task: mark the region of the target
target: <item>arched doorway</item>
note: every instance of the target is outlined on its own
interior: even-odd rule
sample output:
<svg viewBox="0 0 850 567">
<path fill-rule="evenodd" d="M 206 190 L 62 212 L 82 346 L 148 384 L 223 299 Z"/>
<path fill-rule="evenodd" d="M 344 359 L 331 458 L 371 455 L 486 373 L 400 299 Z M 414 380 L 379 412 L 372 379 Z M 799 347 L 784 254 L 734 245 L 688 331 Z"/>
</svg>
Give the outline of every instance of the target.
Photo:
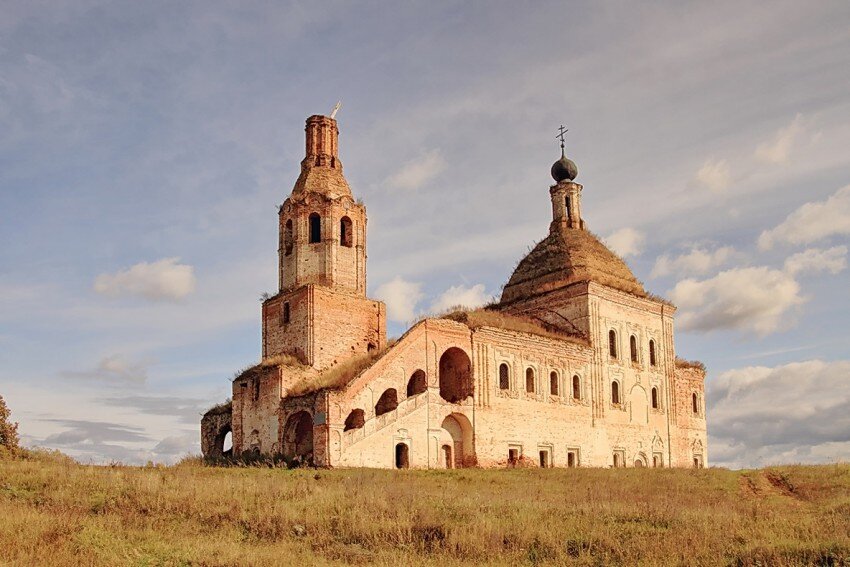
<svg viewBox="0 0 850 567">
<path fill-rule="evenodd" d="M 232 456 L 233 441 L 232 436 L 232 431 L 228 428 L 223 438 L 221 446 L 223 456 L 228 457 Z"/>
<path fill-rule="evenodd" d="M 409 466 L 409 449 L 407 443 L 397 443 L 395 449 L 395 465 L 397 469 L 407 469 Z"/>
<path fill-rule="evenodd" d="M 220 430 L 216 435 L 212 449 L 208 456 L 215 457 L 230 457 L 232 454 L 232 433 L 230 425 L 228 424 Z"/>
<path fill-rule="evenodd" d="M 466 466 L 473 466 L 476 462 L 473 443 L 472 425 L 464 414 L 454 413 L 447 416 L 442 422 L 440 444 L 443 448 L 443 454 L 446 468 L 462 468 Z"/>
<path fill-rule="evenodd" d="M 305 411 L 301 411 L 292 415 L 288 418 L 284 429 L 283 448 L 284 457 L 295 460 L 296 459 L 302 462 L 311 463 L 313 455 L 313 419 L 309 412 Z"/>
<path fill-rule="evenodd" d="M 439 361 L 439 382 L 440 394 L 443 399 L 451 403 L 460 403 L 473 394 L 474 388 L 473 384 L 470 358 L 461 348 L 451 347 L 444 352 Z"/>
<path fill-rule="evenodd" d="M 443 457 L 443 464 L 445 468 L 449 469 L 454 468 L 454 462 L 452 454 L 453 452 L 452 446 L 448 444 L 444 444 L 442 447 Z"/>
</svg>

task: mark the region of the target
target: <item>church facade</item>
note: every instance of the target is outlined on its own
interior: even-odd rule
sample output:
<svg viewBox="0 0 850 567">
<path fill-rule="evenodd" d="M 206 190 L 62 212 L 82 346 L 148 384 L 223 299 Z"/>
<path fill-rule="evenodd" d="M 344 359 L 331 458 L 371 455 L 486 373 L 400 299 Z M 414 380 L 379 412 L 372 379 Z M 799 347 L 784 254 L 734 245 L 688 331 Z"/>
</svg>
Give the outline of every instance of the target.
<svg viewBox="0 0 850 567">
<path fill-rule="evenodd" d="M 262 361 L 234 378 L 231 403 L 210 410 L 202 419 L 202 449 L 206 457 L 222 456 L 225 435 L 232 432 L 232 451 L 274 455 L 321 467 L 438 468 L 526 466 L 555 467 L 703 467 L 707 462 L 703 365 L 676 358 L 674 347 L 674 305 L 647 292 L 625 263 L 585 228 L 575 164 L 563 155 L 551 168 L 555 182 L 549 189 L 553 217 L 546 237 L 517 265 L 497 303 L 481 309 L 457 311 L 420 320 L 395 341 L 387 342 L 385 305 L 366 296 L 367 210 L 352 194 L 339 161 L 337 121 L 318 115 L 306 119 L 306 152 L 295 187 L 279 209 L 279 291 L 262 305 Z"/>
</svg>

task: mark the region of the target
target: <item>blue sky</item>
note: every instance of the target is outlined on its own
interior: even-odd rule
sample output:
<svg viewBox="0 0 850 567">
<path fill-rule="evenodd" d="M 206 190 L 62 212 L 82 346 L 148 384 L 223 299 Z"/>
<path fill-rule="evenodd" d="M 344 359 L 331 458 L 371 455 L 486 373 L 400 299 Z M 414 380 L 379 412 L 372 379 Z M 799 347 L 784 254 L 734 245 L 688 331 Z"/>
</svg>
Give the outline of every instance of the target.
<svg viewBox="0 0 850 567">
<path fill-rule="evenodd" d="M 578 164 L 587 225 L 624 256 L 647 288 L 678 303 L 677 352 L 708 364 L 709 457 L 716 465 L 749 466 L 780 462 L 825 462 L 850 459 L 850 309 L 847 261 L 850 215 L 850 6 L 846 2 L 706 3 L 548 2 L 270 3 L 3 2 L 0 26 L 0 388 L 29 444 L 57 447 L 85 461 L 168 462 L 198 449 L 198 418 L 205 407 L 226 397 L 233 372 L 259 359 L 259 296 L 276 288 L 276 209 L 294 184 L 303 150 L 303 120 L 342 101 L 340 146 L 347 179 L 369 210 L 369 293 L 388 301 L 391 334 L 401 333 L 407 320 L 452 302 L 478 303 L 497 293 L 524 252 L 547 233 L 549 167 L 558 154 L 556 128 L 568 125 L 567 152 Z"/>
</svg>

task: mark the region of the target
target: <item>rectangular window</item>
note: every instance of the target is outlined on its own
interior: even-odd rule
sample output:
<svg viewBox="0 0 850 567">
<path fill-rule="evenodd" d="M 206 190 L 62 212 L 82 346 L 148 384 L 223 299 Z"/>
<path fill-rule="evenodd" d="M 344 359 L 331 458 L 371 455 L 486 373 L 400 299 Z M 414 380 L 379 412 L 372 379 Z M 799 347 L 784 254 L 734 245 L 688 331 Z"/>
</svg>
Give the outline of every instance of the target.
<svg viewBox="0 0 850 567">
<path fill-rule="evenodd" d="M 283 305 L 282 316 L 282 323 L 287 326 L 290 322 L 290 303 L 286 301 Z"/>
<path fill-rule="evenodd" d="M 575 468 L 580 466 L 579 455 L 579 448 L 567 448 L 567 466 L 570 468 Z"/>
<path fill-rule="evenodd" d="M 551 446 L 538 446 L 539 464 L 540 468 L 548 468 L 552 467 L 553 463 L 553 451 Z"/>
<path fill-rule="evenodd" d="M 512 467 L 517 465 L 522 457 L 522 449 L 521 445 L 509 445 L 508 452 L 508 466 Z"/>
</svg>

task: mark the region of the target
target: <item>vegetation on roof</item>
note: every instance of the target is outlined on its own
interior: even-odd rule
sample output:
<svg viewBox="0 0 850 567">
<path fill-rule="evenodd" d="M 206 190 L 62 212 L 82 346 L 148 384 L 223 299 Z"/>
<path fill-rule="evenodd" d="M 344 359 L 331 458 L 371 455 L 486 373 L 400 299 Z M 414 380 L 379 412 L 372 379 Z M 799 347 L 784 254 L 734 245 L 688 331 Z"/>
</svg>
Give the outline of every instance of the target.
<svg viewBox="0 0 850 567">
<path fill-rule="evenodd" d="M 236 372 L 234 375 L 233 381 L 241 379 L 251 379 L 260 375 L 271 368 L 285 367 L 304 370 L 310 368 L 294 356 L 286 354 L 271 357 L 266 359 L 257 364 L 250 366 Z"/>
<path fill-rule="evenodd" d="M 372 352 L 355 356 L 320 372 L 309 373 L 304 376 L 296 383 L 288 389 L 287 396 L 302 396 L 325 389 L 339 389 L 344 387 L 386 353 L 395 343 L 388 343 L 384 349 L 371 351 Z"/>
<path fill-rule="evenodd" d="M 468 310 L 457 307 L 437 318 L 447 319 L 467 325 L 470 329 L 474 330 L 484 327 L 492 327 L 537 335 L 560 340 L 564 340 L 584 345 L 588 344 L 587 340 L 583 337 L 566 332 L 532 318 L 509 314 L 490 308 L 483 308 Z"/>
<path fill-rule="evenodd" d="M 691 368 L 700 370 L 704 372 L 707 370 L 703 362 L 694 360 L 694 361 L 684 359 L 677 356 L 675 360 L 675 366 L 678 368 Z"/>
<path fill-rule="evenodd" d="M 203 415 L 216 415 L 230 413 L 232 412 L 232 402 L 231 398 L 227 398 L 224 402 L 218 403 L 209 408 Z"/>
</svg>

